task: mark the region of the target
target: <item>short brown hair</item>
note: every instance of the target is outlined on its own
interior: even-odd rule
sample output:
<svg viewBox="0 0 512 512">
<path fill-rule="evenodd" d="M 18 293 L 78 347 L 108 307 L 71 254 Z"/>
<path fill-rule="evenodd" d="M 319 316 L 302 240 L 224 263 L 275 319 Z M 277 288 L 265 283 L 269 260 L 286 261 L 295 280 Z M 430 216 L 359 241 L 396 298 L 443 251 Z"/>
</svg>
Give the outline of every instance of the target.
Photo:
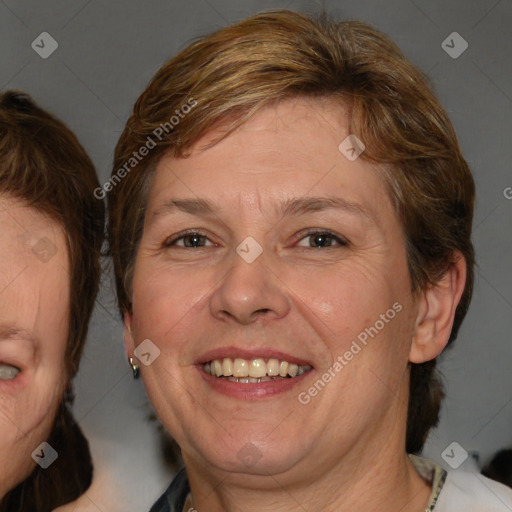
<svg viewBox="0 0 512 512">
<path fill-rule="evenodd" d="M 404 230 L 413 291 L 418 291 L 438 281 L 453 262 L 454 251 L 460 251 L 467 262 L 467 281 L 457 312 L 449 343 L 454 340 L 470 303 L 473 281 L 474 253 L 471 238 L 474 192 L 474 183 L 469 169 L 461 153 L 453 127 L 423 73 L 409 62 L 389 38 L 371 26 L 359 21 L 334 22 L 325 16 L 316 17 L 285 10 L 259 14 L 194 42 L 162 67 L 139 98 L 116 147 L 112 180 L 137 151 L 151 140 L 155 147 L 113 186 L 109 195 L 110 229 L 110 247 L 113 255 L 119 306 L 122 312 L 131 311 L 131 279 L 137 248 L 142 233 L 147 195 L 155 166 L 165 153 L 181 158 L 201 136 L 222 121 L 231 122 L 223 134 L 206 147 L 223 139 L 260 109 L 276 101 L 298 96 L 339 98 L 349 109 L 350 129 L 367 147 L 361 158 L 382 164 L 384 177 Z M 406 450 L 413 453 L 420 451 L 431 427 L 437 424 L 443 392 L 433 361 L 412 365 Z M 169 123 L 170 117 L 193 99 L 195 106 L 174 125 L 165 129 L 166 137 L 156 137 Z"/>
<path fill-rule="evenodd" d="M 0 502 L 0 511 L 12 512 L 30 510 L 36 512 L 50 510 L 76 499 L 89 487 L 92 476 L 92 464 L 87 441 L 71 415 L 68 408 L 73 398 L 70 381 L 77 371 L 85 342 L 101 274 L 100 253 L 104 237 L 104 204 L 93 196 L 93 191 L 99 185 L 93 164 L 75 136 L 63 123 L 34 103 L 28 95 L 15 91 L 8 91 L 0 95 L 0 193 L 11 197 L 51 218 L 64 229 L 70 266 L 70 276 L 65 275 L 70 285 L 69 330 L 65 355 L 67 390 L 61 402 L 48 440 L 59 453 L 58 462 L 43 470 L 38 465 L 28 478 L 6 494 Z"/>
<path fill-rule="evenodd" d="M 76 137 L 62 122 L 36 105 L 27 94 L 14 91 L 8 91 L 0 95 L 0 192 L 20 200 L 51 218 L 64 228 L 71 271 L 70 324 L 67 346 L 66 363 L 69 379 L 75 375 L 86 339 L 89 321 L 93 309 L 101 274 L 100 253 L 104 237 L 104 203 L 93 196 L 93 192 L 99 184 L 93 164 Z"/>
</svg>

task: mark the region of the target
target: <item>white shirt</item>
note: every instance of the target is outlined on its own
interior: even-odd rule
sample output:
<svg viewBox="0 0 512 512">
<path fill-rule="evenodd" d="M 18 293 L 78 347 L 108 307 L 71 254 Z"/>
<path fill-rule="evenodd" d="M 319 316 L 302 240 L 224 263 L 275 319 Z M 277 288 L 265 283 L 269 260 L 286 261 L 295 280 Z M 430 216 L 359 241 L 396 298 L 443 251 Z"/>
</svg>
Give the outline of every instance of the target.
<svg viewBox="0 0 512 512">
<path fill-rule="evenodd" d="M 439 496 L 434 511 L 441 512 L 512 512 L 512 489 L 502 484 L 487 478 L 480 474 L 468 472 L 460 470 L 448 471 L 447 477 Z"/>
<path fill-rule="evenodd" d="M 512 489 L 502 484 L 487 478 L 478 473 L 461 470 L 446 471 L 434 463 L 421 457 L 409 455 L 411 461 L 420 475 L 432 486 L 432 494 L 425 512 L 512 512 Z"/>
</svg>

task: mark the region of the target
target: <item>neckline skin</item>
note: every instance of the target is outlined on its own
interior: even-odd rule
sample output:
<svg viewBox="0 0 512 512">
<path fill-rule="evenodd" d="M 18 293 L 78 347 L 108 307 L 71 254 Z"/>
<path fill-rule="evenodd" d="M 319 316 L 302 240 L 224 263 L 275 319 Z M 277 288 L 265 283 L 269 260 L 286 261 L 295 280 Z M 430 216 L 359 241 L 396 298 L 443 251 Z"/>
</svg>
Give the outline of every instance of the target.
<svg viewBox="0 0 512 512">
<path fill-rule="evenodd" d="M 416 473 L 420 476 L 423 481 L 423 486 L 416 481 L 415 475 L 411 475 L 414 481 L 412 485 L 418 488 L 417 493 L 415 490 L 413 496 L 406 506 L 406 508 L 400 508 L 400 510 L 408 510 L 409 508 L 412 510 L 427 510 L 427 507 L 431 507 L 435 504 L 434 497 L 435 499 L 433 484 L 435 483 L 433 478 L 422 473 L 416 466 L 413 460 L 409 459 L 412 464 L 415 468 Z M 188 475 L 185 473 L 184 477 L 187 482 L 187 494 L 182 509 L 183 512 L 192 512 L 196 511 L 189 486 L 189 482 Z M 439 488 L 436 485 L 437 493 L 439 492 Z M 172 499 L 178 497 L 173 495 Z M 399 485 L 403 485 L 402 481 Z M 426 498 L 428 502 L 424 502 Z M 183 478 L 181 475 L 179 478 Z"/>
<path fill-rule="evenodd" d="M 125 315 L 125 340 L 128 357 L 147 338 L 159 348 L 159 357 L 150 365 L 140 367 L 146 390 L 162 422 L 181 447 L 197 512 L 303 511 L 308 510 L 336 511 L 423 512 L 431 491 L 409 461 L 405 449 L 410 362 L 417 363 L 435 358 L 444 348 L 453 321 L 454 305 L 460 297 L 463 272 L 447 278 L 447 284 L 412 297 L 403 233 L 377 167 L 361 159 L 349 161 L 337 147 L 348 134 L 346 111 L 335 100 L 293 99 L 259 112 L 237 131 L 208 150 L 198 150 L 218 134 L 212 132 L 199 141 L 187 159 L 163 158 L 158 164 L 149 195 L 146 221 L 136 260 L 133 281 L 133 313 Z M 255 351 L 271 348 L 311 363 L 312 373 L 291 389 L 260 399 L 229 396 L 203 379 L 197 364 L 207 352 L 233 346 Z M 307 405 L 298 401 L 299 391 L 305 391 L 343 355 L 363 330 L 380 324 L 379 331 Z M 282 218 L 274 213 L 284 201 L 312 195 L 326 197 L 334 194 L 357 208 L 316 212 Z M 175 199 L 197 197 L 219 204 L 215 214 L 170 211 L 166 206 Z M 306 229 L 328 229 L 351 242 L 320 249 L 307 246 Z M 242 260 L 234 249 L 249 235 L 263 247 L 263 253 L 252 264 Z M 178 236 L 194 227 L 209 242 L 198 250 L 174 244 Z M 262 455 L 254 465 L 247 466 L 237 454 L 249 443 Z M 383 316 L 395 302 L 401 305 L 400 313 L 384 324 Z"/>
<path fill-rule="evenodd" d="M 357 510 L 388 512 L 423 512 L 429 503 L 432 487 L 417 471 L 405 452 L 401 452 L 402 444 L 395 442 L 381 445 L 370 440 L 362 458 L 357 459 L 357 452 L 346 454 L 342 462 L 325 470 L 321 477 L 309 482 L 306 473 L 302 482 L 291 481 L 286 474 L 252 477 L 220 471 L 216 468 L 205 468 L 202 462 L 198 464 L 183 454 L 192 500 L 184 512 L 188 512 L 192 506 L 194 512 L 258 512 L 262 510 L 270 510 L 278 512 L 302 512 L 306 510 L 321 510 L 325 512 L 350 512 Z"/>
</svg>

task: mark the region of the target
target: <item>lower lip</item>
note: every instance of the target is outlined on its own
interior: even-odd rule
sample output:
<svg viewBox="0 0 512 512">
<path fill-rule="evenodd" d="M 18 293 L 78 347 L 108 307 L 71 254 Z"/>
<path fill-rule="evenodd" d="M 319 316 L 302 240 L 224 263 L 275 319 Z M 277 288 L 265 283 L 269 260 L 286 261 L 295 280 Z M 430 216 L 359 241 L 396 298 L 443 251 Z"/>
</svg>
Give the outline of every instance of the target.
<svg viewBox="0 0 512 512">
<path fill-rule="evenodd" d="M 310 370 L 297 377 L 275 380 L 257 383 L 236 383 L 223 378 L 218 378 L 206 373 L 202 367 L 196 367 L 204 381 L 216 391 L 225 395 L 236 398 L 246 400 L 255 400 L 274 396 L 291 390 L 296 385 L 300 383 L 303 379 L 308 377 L 314 370 Z"/>
</svg>

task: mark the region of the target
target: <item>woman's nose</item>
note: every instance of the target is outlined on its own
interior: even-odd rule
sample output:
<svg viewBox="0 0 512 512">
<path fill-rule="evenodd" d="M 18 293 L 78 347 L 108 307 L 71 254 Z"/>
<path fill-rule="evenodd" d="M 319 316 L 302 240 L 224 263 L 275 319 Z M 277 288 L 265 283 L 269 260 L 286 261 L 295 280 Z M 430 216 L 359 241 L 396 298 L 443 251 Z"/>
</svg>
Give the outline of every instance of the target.
<svg viewBox="0 0 512 512">
<path fill-rule="evenodd" d="M 210 298 L 210 310 L 213 316 L 219 319 L 231 319 L 241 324 L 249 324 L 260 319 L 269 320 L 285 317 L 290 308 L 290 303 L 286 285 L 280 280 L 275 272 L 270 267 L 263 254 L 254 261 L 249 263 L 235 253 L 225 274 Z"/>
</svg>

